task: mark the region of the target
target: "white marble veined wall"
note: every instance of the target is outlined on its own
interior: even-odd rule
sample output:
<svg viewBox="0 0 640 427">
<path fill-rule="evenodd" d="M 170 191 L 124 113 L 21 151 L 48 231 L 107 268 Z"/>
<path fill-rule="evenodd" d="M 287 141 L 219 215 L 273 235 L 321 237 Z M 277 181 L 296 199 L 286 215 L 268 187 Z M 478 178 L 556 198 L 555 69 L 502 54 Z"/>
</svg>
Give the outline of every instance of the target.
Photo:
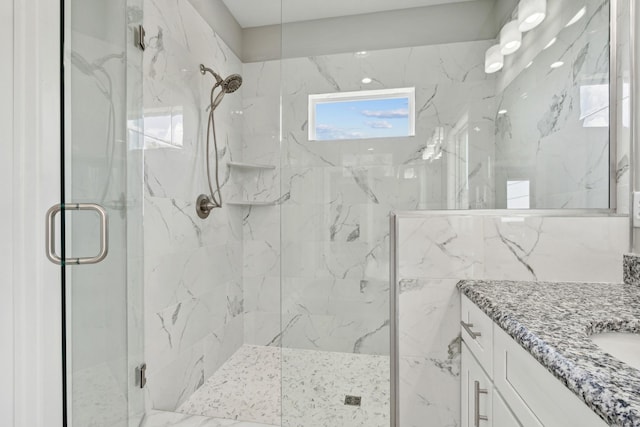
<svg viewBox="0 0 640 427">
<path fill-rule="evenodd" d="M 460 313 L 459 294 L 455 286 L 460 279 L 502 279 L 509 280 L 609 282 L 622 280 L 622 254 L 628 250 L 628 217 L 545 217 L 535 213 L 521 214 L 504 211 L 486 211 L 481 214 L 453 214 L 429 212 L 400 217 L 398 242 L 400 301 L 399 306 L 400 402 L 401 426 L 422 427 L 426 418 L 437 426 L 457 426 L 460 422 L 459 379 L 460 365 L 459 319 Z"/>
<path fill-rule="evenodd" d="M 495 112 L 496 124 L 496 197 L 498 207 L 507 207 L 507 181 L 530 180 L 531 208 L 609 208 L 609 110 L 608 106 L 609 72 L 609 0 L 589 0 L 588 1 L 553 5 L 549 20 L 523 39 L 523 48 L 513 56 L 526 55 L 535 42 L 544 44 L 554 38 L 558 41 L 540 52 L 532 59 L 531 64 L 501 90 L 502 81 L 498 81 L 499 95 Z M 627 144 L 619 143 L 618 167 L 624 169 L 624 163 L 628 164 Z M 587 8 L 585 17 L 569 27 L 565 27 L 567 21 L 583 6 Z M 516 66 L 517 57 L 507 63 L 505 69 Z M 550 68 L 552 63 L 559 64 L 559 68 Z M 503 71 L 502 76 L 508 78 L 508 73 Z"/>
<path fill-rule="evenodd" d="M 187 1 L 167 0 L 144 0 L 144 24 L 147 35 L 147 48 L 144 54 L 144 177 L 145 351 L 148 377 L 147 405 L 156 409 L 174 410 L 196 389 L 243 343 L 242 220 L 238 208 L 226 206 L 213 211 L 208 219 L 202 220 L 195 213 L 194 202 L 199 194 L 208 192 L 205 170 L 205 142 L 210 88 L 216 82 L 211 75 L 201 75 L 198 64 L 202 63 L 224 76 L 242 72 L 242 63 Z M 215 113 L 218 134 L 223 202 L 240 197 L 238 187 L 231 179 L 226 161 L 240 159 L 242 150 L 242 89 L 226 96 Z M 213 144 L 208 155 L 213 156 Z"/>
<path fill-rule="evenodd" d="M 254 344 L 279 344 L 299 348 L 380 354 L 388 354 L 388 214 L 395 209 L 446 208 L 447 158 L 431 162 L 422 158 L 428 141 L 437 126 L 451 129 L 466 117 L 471 128 L 470 145 L 477 149 L 469 167 L 478 182 L 485 182 L 489 174 L 487 159 L 492 150 L 493 122 L 487 118 L 493 109 L 494 79 L 483 72 L 483 53 L 488 41 L 374 51 L 364 57 L 342 54 L 244 64 L 244 160 L 278 165 L 278 170 L 244 175 L 243 196 L 253 200 L 276 200 L 276 207 L 255 207 L 244 210 L 245 341 Z M 307 101 L 310 93 L 416 86 L 416 137 L 318 142 L 307 141 Z M 282 86 L 282 147 L 278 143 L 280 120 L 280 81 Z M 374 79 L 367 87 L 360 82 L 364 74 Z M 283 315 L 279 318 L 281 295 Z M 281 217 L 282 230 L 277 230 Z"/>
<path fill-rule="evenodd" d="M 281 208 L 280 187 L 280 75 L 281 65 L 279 61 L 243 64 L 243 161 L 275 166 L 276 169 L 233 171 L 243 190 L 242 199 L 260 201 L 277 201 L 277 205 L 247 207 L 242 210 L 243 244 L 243 267 L 245 343 L 264 345 L 280 345 L 280 212 Z"/>
</svg>

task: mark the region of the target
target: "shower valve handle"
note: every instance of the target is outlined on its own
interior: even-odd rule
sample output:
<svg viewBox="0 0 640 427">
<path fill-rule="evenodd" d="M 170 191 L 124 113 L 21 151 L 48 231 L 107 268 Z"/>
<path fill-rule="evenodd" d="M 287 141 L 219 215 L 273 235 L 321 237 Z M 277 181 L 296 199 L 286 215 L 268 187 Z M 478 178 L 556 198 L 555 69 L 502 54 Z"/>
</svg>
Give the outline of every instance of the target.
<svg viewBox="0 0 640 427">
<path fill-rule="evenodd" d="M 198 196 L 196 203 L 196 212 L 199 217 L 203 219 L 207 218 L 213 209 L 220 207 L 222 207 L 217 204 L 212 202 L 210 196 L 203 194 Z"/>
</svg>

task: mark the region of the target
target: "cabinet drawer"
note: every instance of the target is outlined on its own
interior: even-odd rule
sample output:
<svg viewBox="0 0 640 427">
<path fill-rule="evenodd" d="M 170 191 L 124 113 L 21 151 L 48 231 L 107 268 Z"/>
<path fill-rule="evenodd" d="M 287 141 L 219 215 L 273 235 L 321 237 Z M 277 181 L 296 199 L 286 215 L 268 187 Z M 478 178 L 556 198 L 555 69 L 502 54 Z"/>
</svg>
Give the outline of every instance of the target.
<svg viewBox="0 0 640 427">
<path fill-rule="evenodd" d="M 564 427 L 568 426 L 595 427 L 606 426 L 607 424 L 563 384 L 548 371 L 502 329 L 498 325 L 494 325 L 494 384 L 506 402 L 523 426 Z"/>
<path fill-rule="evenodd" d="M 488 373 L 489 377 L 493 377 L 493 321 L 463 294 L 461 304 L 461 335 L 463 340 L 476 358 L 484 370 Z"/>
</svg>

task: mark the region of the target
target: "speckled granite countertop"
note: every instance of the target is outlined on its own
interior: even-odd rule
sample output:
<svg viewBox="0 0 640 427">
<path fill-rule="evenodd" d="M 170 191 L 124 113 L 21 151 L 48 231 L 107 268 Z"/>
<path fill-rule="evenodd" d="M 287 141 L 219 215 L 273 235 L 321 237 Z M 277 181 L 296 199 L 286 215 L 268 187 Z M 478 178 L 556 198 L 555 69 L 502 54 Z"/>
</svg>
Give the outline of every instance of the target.
<svg viewBox="0 0 640 427">
<path fill-rule="evenodd" d="M 609 424 L 615 426 L 640 426 L 640 372 L 603 352 L 589 339 L 589 335 L 604 331 L 617 331 L 640 332 L 640 286 L 606 283 L 564 283 L 496 281 L 461 281 L 457 287 L 473 302 Z"/>
</svg>

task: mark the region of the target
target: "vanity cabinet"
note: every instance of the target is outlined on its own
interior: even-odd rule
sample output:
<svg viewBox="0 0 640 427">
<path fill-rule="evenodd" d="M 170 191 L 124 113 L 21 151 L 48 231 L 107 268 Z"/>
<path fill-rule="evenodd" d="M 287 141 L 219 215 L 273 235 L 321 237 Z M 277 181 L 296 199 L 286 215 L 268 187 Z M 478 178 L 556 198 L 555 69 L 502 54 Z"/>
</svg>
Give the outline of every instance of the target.
<svg viewBox="0 0 640 427">
<path fill-rule="evenodd" d="M 492 381 L 471 353 L 467 345 L 463 342 L 461 375 L 462 427 L 490 426 L 495 427 L 516 427 L 521 425 L 512 413 L 509 408 L 495 388 Z"/>
<path fill-rule="evenodd" d="M 608 426 L 605 422 L 537 361 L 524 349 L 465 296 L 462 296 L 461 334 L 462 338 L 461 397 L 462 406 L 461 418 L 463 427 L 512 427 L 517 426 L 530 427 L 565 427 L 569 426 L 594 427 Z"/>
</svg>

